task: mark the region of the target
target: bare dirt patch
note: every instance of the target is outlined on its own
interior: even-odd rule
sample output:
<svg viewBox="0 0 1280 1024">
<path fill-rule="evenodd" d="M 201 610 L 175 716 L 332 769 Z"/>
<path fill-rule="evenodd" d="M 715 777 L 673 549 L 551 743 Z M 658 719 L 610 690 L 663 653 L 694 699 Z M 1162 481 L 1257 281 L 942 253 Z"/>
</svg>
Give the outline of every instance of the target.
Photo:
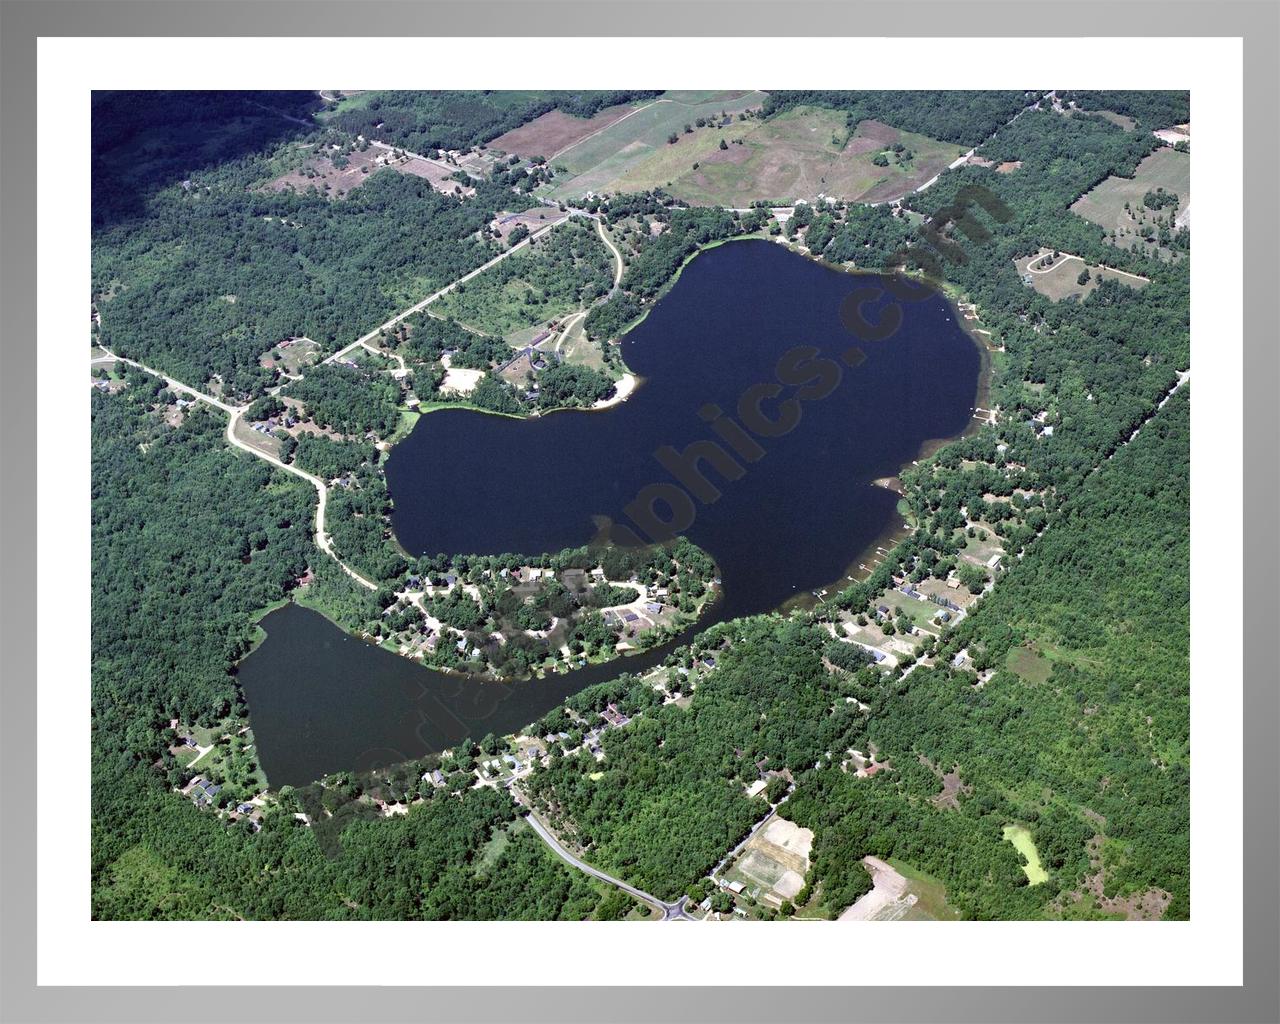
<svg viewBox="0 0 1280 1024">
<path fill-rule="evenodd" d="M 355 150 L 338 161 L 342 166 L 335 165 L 334 158 L 328 155 L 311 156 L 298 168 L 267 183 L 266 188 L 274 192 L 293 191 L 304 192 L 313 187 L 330 198 L 342 198 L 361 185 L 370 175 L 384 168 L 427 179 L 436 190 L 448 194 L 474 195 L 474 189 L 453 180 L 451 171 L 437 164 L 415 157 L 397 156 L 394 151 L 371 146 L 365 150 Z"/>
<path fill-rule="evenodd" d="M 561 216 L 559 209 L 553 206 L 542 206 L 514 213 L 504 211 L 498 214 L 491 226 L 500 236 L 505 241 L 517 226 L 524 225 L 531 233 L 546 226 L 548 222 Z"/>
<path fill-rule="evenodd" d="M 490 142 L 488 148 L 505 153 L 512 153 L 528 158 L 541 156 L 549 159 L 589 135 L 619 120 L 634 108 L 626 104 L 603 109 L 590 119 L 580 118 L 557 109 L 548 112 Z"/>
<path fill-rule="evenodd" d="M 400 172 L 428 180 L 434 189 L 445 194 L 471 196 L 475 194 L 474 187 L 462 184 L 452 177 L 454 172 L 439 164 L 416 157 L 409 157 L 398 161 L 392 161 L 387 165 Z"/>
<path fill-rule="evenodd" d="M 775 817 L 747 843 L 732 871 L 739 881 L 758 891 L 756 896 L 766 902 L 779 907 L 784 900 L 794 900 L 804 885 L 804 877 L 810 866 L 809 858 L 814 836 L 813 832 L 781 817 Z"/>
<path fill-rule="evenodd" d="M 1158 920 L 1162 919 L 1172 899 L 1171 894 L 1159 888 L 1155 888 L 1121 897 L 1117 896 L 1108 897 L 1105 893 L 1105 869 L 1102 862 L 1102 836 L 1094 836 L 1086 845 L 1094 871 L 1086 877 L 1080 888 L 1066 895 L 1065 899 L 1075 903 L 1090 896 L 1095 907 L 1104 913 L 1121 915 L 1127 920 Z"/>
<path fill-rule="evenodd" d="M 309 157 L 300 167 L 269 182 L 266 187 L 272 191 L 279 192 L 292 190 L 302 193 L 313 187 L 320 192 L 333 198 L 340 198 L 363 183 L 367 176 L 386 165 L 388 155 L 382 151 L 371 148 L 364 151 L 357 150 L 346 156 L 344 166 L 336 166 L 331 157 L 326 155 Z"/>
<path fill-rule="evenodd" d="M 442 360 L 442 364 L 447 372 L 440 387 L 440 391 L 466 395 L 471 393 L 485 374 L 484 370 L 458 368 L 449 365 L 449 357 L 445 356 Z"/>
<path fill-rule="evenodd" d="M 908 881 L 901 873 L 879 858 L 868 856 L 861 860 L 873 879 L 874 888 L 840 914 L 839 921 L 878 921 L 902 919 L 917 901 L 916 895 L 908 891 Z"/>
</svg>

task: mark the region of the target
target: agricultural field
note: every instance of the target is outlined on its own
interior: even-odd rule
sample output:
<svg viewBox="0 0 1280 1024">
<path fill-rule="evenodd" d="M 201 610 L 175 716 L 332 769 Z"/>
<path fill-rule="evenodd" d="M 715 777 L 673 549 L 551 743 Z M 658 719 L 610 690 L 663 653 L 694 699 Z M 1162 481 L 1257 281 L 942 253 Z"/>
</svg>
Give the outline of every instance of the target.
<svg viewBox="0 0 1280 1024">
<path fill-rule="evenodd" d="M 631 157 L 623 166 L 608 162 L 611 180 L 600 180 L 598 167 L 589 173 L 598 189 L 625 192 L 662 187 L 681 200 L 694 204 L 743 208 L 762 198 L 783 202 L 827 196 L 874 203 L 900 197 L 936 175 L 961 153 L 960 148 L 874 121 L 863 121 L 849 134 L 843 112 L 799 106 L 768 120 L 731 121 L 723 126 L 717 121 L 688 133 L 675 128 L 677 141 L 646 148 L 631 145 L 622 151 Z M 579 178 L 564 186 L 572 191 Z"/>
<path fill-rule="evenodd" d="M 557 109 L 548 112 L 523 125 L 496 138 L 487 145 L 490 150 L 506 154 L 515 154 L 525 158 L 543 157 L 552 161 L 564 151 L 626 116 L 638 108 L 627 103 L 602 110 L 590 118 L 581 118 Z"/>
<path fill-rule="evenodd" d="M 747 895 L 776 909 L 785 899 L 794 901 L 804 884 L 804 877 L 810 866 L 809 856 L 814 838 L 813 832 L 781 817 L 775 817 L 747 843 L 738 859 L 726 875 L 727 880 L 741 882 Z"/>
<path fill-rule="evenodd" d="M 1191 201 L 1190 184 L 1190 155 L 1163 146 L 1145 158 L 1139 165 L 1133 179 L 1111 176 L 1081 197 L 1071 207 L 1072 211 L 1104 229 L 1113 244 L 1126 249 L 1136 246 L 1148 252 L 1154 252 L 1166 259 L 1175 257 L 1174 251 L 1157 243 L 1160 226 L 1165 224 L 1170 228 L 1189 226 Z M 1145 197 L 1161 190 L 1177 200 L 1159 209 L 1151 209 L 1144 202 Z"/>
<path fill-rule="evenodd" d="M 608 291 L 613 279 L 613 260 L 590 222 L 570 219 L 529 247 L 447 294 L 433 306 L 433 314 L 453 318 L 468 328 L 517 341 L 522 340 L 520 333 L 577 311 Z"/>
<path fill-rule="evenodd" d="M 1082 299 L 1096 289 L 1102 280 L 1113 280 L 1139 290 L 1150 282 L 1148 278 L 1096 264 L 1088 263 L 1078 256 L 1066 253 L 1054 253 L 1051 249 L 1041 248 L 1037 253 L 1015 260 L 1015 266 L 1022 280 L 1040 294 L 1055 302 L 1067 299 Z M 1081 283 L 1081 274 L 1087 271 L 1087 278 Z"/>
<path fill-rule="evenodd" d="M 548 193 L 555 198 L 579 197 L 589 192 L 619 191 L 629 182 L 631 170 L 651 155 L 669 147 L 668 138 L 674 133 L 683 140 L 691 139 L 683 130 L 685 125 L 695 125 L 698 118 L 720 121 L 761 105 L 765 97 L 760 91 L 722 91 L 707 90 L 696 92 L 667 92 L 661 97 L 637 108 L 633 113 L 562 151 L 552 163 L 565 169 Z M 703 128 L 692 133 L 711 137 L 712 130 Z"/>
</svg>

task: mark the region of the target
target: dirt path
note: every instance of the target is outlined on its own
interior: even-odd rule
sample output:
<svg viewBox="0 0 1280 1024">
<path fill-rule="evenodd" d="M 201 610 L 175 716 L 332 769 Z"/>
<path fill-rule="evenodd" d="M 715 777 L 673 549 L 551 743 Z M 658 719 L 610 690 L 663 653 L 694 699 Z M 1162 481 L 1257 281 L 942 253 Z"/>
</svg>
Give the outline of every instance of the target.
<svg viewBox="0 0 1280 1024">
<path fill-rule="evenodd" d="M 564 325 L 557 338 L 553 349 L 558 355 L 569 332 L 576 323 L 587 315 L 587 310 L 582 310 L 565 321 Z"/>
<path fill-rule="evenodd" d="M 377 585 L 348 566 L 334 553 L 330 539 L 324 529 L 328 490 L 323 480 L 250 445 L 236 436 L 235 429 L 248 406 L 232 406 L 212 396 L 196 390 L 144 364 L 116 355 L 104 347 L 105 355 L 90 362 L 118 361 L 135 367 L 163 380 L 170 389 L 196 398 L 228 414 L 227 439 L 231 445 L 266 461 L 277 467 L 309 481 L 317 489 L 318 497 L 314 536 L 317 546 L 330 557 L 353 579 L 369 590 L 377 590 Z"/>
<path fill-rule="evenodd" d="M 528 237 L 462 277 L 438 290 L 419 302 L 392 317 L 364 335 L 340 349 L 323 361 L 332 364 L 359 347 L 365 347 L 385 330 L 390 328 L 423 309 L 454 290 L 458 285 L 466 283 L 524 248 L 538 238 L 546 234 L 574 214 L 570 212 L 532 233 Z"/>
<path fill-rule="evenodd" d="M 615 261 L 615 268 L 613 284 L 609 294 L 610 298 L 617 290 L 622 278 L 624 267 L 622 255 L 605 231 L 603 218 L 596 218 L 596 225 L 600 238 L 612 253 Z"/>
</svg>

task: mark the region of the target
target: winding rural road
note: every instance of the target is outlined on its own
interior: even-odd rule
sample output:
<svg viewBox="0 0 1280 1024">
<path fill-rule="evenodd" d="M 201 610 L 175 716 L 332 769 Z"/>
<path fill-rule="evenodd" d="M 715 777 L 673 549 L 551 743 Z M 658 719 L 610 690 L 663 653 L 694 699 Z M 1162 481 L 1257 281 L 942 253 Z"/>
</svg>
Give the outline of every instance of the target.
<svg viewBox="0 0 1280 1024">
<path fill-rule="evenodd" d="M 616 878 L 586 863 L 566 850 L 534 813 L 530 812 L 525 815 L 525 820 L 549 848 L 565 862 L 581 871 L 616 887 L 637 899 L 663 912 L 663 921 L 674 920 L 690 920 L 685 910 L 688 896 L 681 896 L 677 901 L 667 902 Z"/>
<path fill-rule="evenodd" d="M 399 313 L 325 359 L 326 364 L 336 362 L 349 353 L 375 339 L 385 330 L 392 327 L 435 302 L 452 291 L 459 285 L 467 282 L 521 250 L 575 214 L 570 212 L 532 233 L 526 238 L 460 278 L 438 290 L 419 302 Z"/>
<path fill-rule="evenodd" d="M 317 546 L 334 560 L 350 577 L 369 590 L 377 590 L 377 585 L 344 563 L 333 550 L 331 541 L 324 528 L 328 491 L 326 483 L 321 479 L 247 443 L 236 436 L 235 429 L 248 406 L 232 406 L 214 397 L 182 383 L 140 362 L 116 355 L 104 346 L 99 346 L 106 355 L 90 360 L 91 364 L 111 362 L 121 362 L 146 372 L 164 381 L 171 390 L 191 396 L 228 414 L 227 439 L 232 446 L 250 453 L 279 468 L 305 479 L 317 489 L 318 497 L 314 535 Z"/>
<path fill-rule="evenodd" d="M 605 231 L 603 217 L 595 217 L 597 230 L 601 239 L 611 252 L 615 261 L 615 268 L 613 284 L 608 297 L 613 296 L 617 291 L 621 281 L 624 267 L 622 255 Z"/>
</svg>

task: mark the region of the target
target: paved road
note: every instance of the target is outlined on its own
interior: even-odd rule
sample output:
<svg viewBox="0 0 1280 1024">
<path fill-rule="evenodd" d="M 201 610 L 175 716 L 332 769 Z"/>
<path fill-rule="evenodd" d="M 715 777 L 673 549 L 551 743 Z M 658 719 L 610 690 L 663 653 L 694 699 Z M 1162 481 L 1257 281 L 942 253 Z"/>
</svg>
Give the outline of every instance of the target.
<svg viewBox="0 0 1280 1024">
<path fill-rule="evenodd" d="M 690 920 L 685 910 L 688 897 L 683 895 L 675 902 L 664 901 L 646 892 L 628 884 L 586 863 L 566 850 L 549 830 L 531 811 L 524 818 L 540 838 L 564 861 L 581 871 L 614 886 L 653 907 L 662 911 L 664 920 Z"/>
<path fill-rule="evenodd" d="M 735 847 L 725 854 L 709 874 L 709 878 L 718 885 L 720 881 L 718 875 L 759 831 L 773 819 L 778 809 L 787 801 L 794 791 L 795 786 L 792 782 L 782 798 L 775 804 L 770 806 L 770 810 L 749 832 Z"/>
</svg>

